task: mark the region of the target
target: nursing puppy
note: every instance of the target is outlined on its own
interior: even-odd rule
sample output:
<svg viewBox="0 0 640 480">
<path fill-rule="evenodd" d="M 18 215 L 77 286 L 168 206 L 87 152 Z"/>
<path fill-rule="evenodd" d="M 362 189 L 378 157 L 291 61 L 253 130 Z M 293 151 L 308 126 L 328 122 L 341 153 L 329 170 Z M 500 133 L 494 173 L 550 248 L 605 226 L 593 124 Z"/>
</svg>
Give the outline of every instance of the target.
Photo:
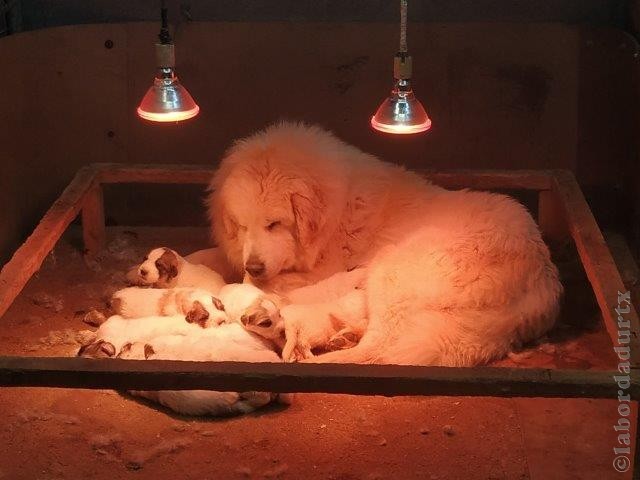
<svg viewBox="0 0 640 480">
<path fill-rule="evenodd" d="M 225 286 L 220 290 L 219 297 L 224 306 L 226 314 L 231 322 L 240 323 L 241 317 L 248 312 L 259 308 L 264 316 L 275 321 L 279 318 L 279 308 L 284 304 L 284 300 L 276 295 L 271 295 L 267 294 L 260 289 L 250 284 L 230 284 Z"/>
<path fill-rule="evenodd" d="M 367 325 L 367 317 L 365 293 L 361 290 L 354 290 L 333 302 L 310 304 L 293 304 L 283 307 L 277 316 L 271 315 L 269 311 L 259 305 L 249 309 L 241 318 L 241 322 L 247 330 L 269 340 L 282 351 L 282 358 L 286 363 L 314 357 L 313 349 L 331 351 L 355 346 L 364 333 Z"/>
<path fill-rule="evenodd" d="M 184 315 L 187 322 L 197 324 L 204 328 L 208 326 L 215 326 L 228 321 L 228 317 L 222 302 L 208 291 L 203 289 L 185 288 L 159 289 L 131 287 L 117 291 L 112 295 L 111 306 L 115 314 L 128 318 L 134 318 L 152 316 L 163 316 Z"/>
<path fill-rule="evenodd" d="M 547 248 L 533 219 L 524 207 L 508 196 L 467 190 L 448 191 L 396 165 L 385 163 L 344 143 L 320 128 L 283 122 L 235 143 L 222 161 L 210 184 L 209 212 L 214 240 L 239 276 L 244 270 L 259 287 L 286 293 L 294 287 L 307 285 L 357 266 L 366 267 L 365 291 L 370 323 L 357 347 L 314 357 L 313 361 L 471 366 L 504 356 L 512 347 L 544 334 L 556 320 L 562 288 Z"/>
<path fill-rule="evenodd" d="M 220 274 L 203 265 L 190 263 L 173 250 L 165 247 L 161 247 L 152 250 L 147 254 L 142 263 L 128 274 L 129 277 L 134 276 L 134 283 L 151 286 L 155 288 L 165 288 L 184 287 L 199 288 L 207 290 L 216 295 L 226 282 Z"/>
</svg>

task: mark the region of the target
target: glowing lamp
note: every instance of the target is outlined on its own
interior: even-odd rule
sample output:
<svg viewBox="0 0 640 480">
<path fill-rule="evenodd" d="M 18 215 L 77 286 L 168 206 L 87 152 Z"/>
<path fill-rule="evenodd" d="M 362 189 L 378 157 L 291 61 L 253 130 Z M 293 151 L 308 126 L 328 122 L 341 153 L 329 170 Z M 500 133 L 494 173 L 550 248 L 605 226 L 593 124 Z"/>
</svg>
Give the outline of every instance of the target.
<svg viewBox="0 0 640 480">
<path fill-rule="evenodd" d="M 412 65 L 412 57 L 407 53 L 406 32 L 407 0 L 401 0 L 401 22 L 400 51 L 394 58 L 394 85 L 389 97 L 385 99 L 371 119 L 371 126 L 376 130 L 393 134 L 413 134 L 427 131 L 431 128 L 432 123 L 421 103 L 416 98 L 411 87 Z"/>
<path fill-rule="evenodd" d="M 175 72 L 175 50 L 167 27 L 167 9 L 163 0 L 161 9 L 162 25 L 159 37 L 161 42 L 156 45 L 156 55 L 158 71 L 153 84 L 143 98 L 137 110 L 137 114 L 144 119 L 156 122 L 178 122 L 195 117 L 199 112 L 199 108 L 187 90 L 180 82 Z"/>
</svg>

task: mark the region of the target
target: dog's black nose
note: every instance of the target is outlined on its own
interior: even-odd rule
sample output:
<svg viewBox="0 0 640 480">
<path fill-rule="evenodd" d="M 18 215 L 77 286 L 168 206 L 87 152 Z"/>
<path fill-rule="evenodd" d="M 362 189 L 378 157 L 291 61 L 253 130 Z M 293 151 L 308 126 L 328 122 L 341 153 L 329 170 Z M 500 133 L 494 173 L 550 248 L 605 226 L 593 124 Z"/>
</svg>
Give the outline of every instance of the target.
<svg viewBox="0 0 640 480">
<path fill-rule="evenodd" d="M 262 262 L 250 259 L 245 266 L 245 270 L 253 277 L 258 277 L 262 275 L 265 271 L 265 264 Z"/>
</svg>

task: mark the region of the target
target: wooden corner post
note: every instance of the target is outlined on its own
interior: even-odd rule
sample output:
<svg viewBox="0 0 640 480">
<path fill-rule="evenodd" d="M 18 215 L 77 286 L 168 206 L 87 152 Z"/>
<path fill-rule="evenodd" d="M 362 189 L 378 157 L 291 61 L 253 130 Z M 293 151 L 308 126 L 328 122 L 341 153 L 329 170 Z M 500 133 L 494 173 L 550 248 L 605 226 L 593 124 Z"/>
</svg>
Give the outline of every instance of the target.
<svg viewBox="0 0 640 480">
<path fill-rule="evenodd" d="M 83 238 L 86 255 L 93 257 L 104 248 L 106 239 L 103 188 L 100 182 L 95 182 L 85 196 L 81 211 Z"/>
</svg>

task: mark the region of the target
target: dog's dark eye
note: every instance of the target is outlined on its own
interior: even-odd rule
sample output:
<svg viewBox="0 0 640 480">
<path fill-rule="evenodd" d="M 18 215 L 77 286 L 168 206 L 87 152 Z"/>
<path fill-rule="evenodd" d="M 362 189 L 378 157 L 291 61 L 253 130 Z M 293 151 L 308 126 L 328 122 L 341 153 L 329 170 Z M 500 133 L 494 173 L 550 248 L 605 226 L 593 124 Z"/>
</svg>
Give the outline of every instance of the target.
<svg viewBox="0 0 640 480">
<path fill-rule="evenodd" d="M 266 228 L 270 231 L 272 230 L 281 224 L 281 222 L 279 221 L 274 221 L 270 223 L 269 223 Z"/>
<path fill-rule="evenodd" d="M 272 321 L 268 319 L 266 320 L 264 320 L 258 323 L 257 326 L 261 328 L 268 328 L 272 326 Z"/>
</svg>

